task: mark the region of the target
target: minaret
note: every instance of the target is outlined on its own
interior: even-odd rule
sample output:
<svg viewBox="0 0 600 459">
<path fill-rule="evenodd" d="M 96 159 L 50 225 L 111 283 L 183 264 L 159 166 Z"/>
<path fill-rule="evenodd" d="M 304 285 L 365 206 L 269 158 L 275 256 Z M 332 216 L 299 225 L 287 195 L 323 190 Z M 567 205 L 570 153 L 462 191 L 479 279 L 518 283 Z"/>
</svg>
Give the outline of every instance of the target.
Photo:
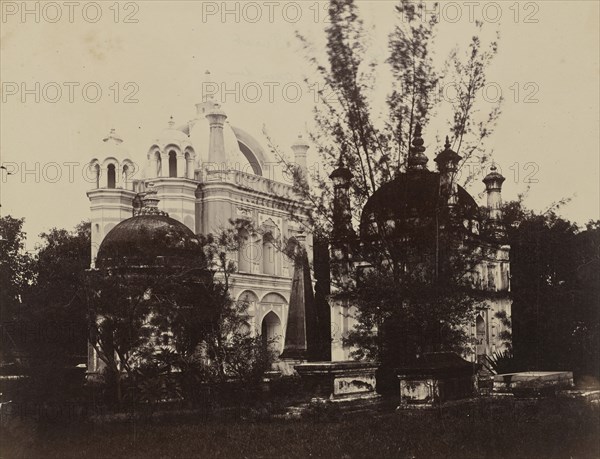
<svg viewBox="0 0 600 459">
<path fill-rule="evenodd" d="M 487 231 L 489 235 L 497 239 L 502 239 L 505 235 L 505 229 L 502 223 L 502 202 L 501 193 L 502 185 L 505 179 L 500 173 L 498 173 L 495 164 L 491 164 L 490 173 L 482 180 L 486 187 L 488 215 Z"/>
<path fill-rule="evenodd" d="M 299 170 L 302 175 L 306 178 L 308 175 L 307 166 L 307 162 L 306 158 L 308 149 L 310 148 L 306 141 L 303 138 L 302 134 L 299 134 L 297 140 L 293 143 L 291 147 L 293 151 L 294 155 L 294 159 L 295 165 Z"/>
<path fill-rule="evenodd" d="M 462 157 L 452 150 L 451 147 L 448 136 L 446 136 L 446 142 L 443 151 L 437 155 L 435 159 L 440 175 L 440 179 L 441 197 L 444 204 L 451 208 L 453 208 L 457 203 L 458 186 L 456 182 L 456 176 L 458 169 L 458 165 Z"/>
<path fill-rule="evenodd" d="M 206 114 L 206 118 L 209 120 L 210 130 L 208 160 L 209 164 L 213 165 L 212 167 L 226 163 L 227 160 L 225 150 L 224 132 L 223 130 L 225 121 L 227 117 L 226 113 L 221 108 L 219 104 L 215 104 L 211 110 Z"/>
<path fill-rule="evenodd" d="M 412 144 L 409 150 L 408 160 L 408 164 L 407 171 L 418 171 L 427 170 L 427 166 L 428 159 L 424 152 L 426 149 L 424 146 L 424 141 L 422 138 L 422 128 L 419 122 L 415 125 L 415 129 L 412 141 Z"/>
<path fill-rule="evenodd" d="M 130 184 L 126 181 L 129 171 L 133 170 L 134 164 L 128 157 L 127 153 L 123 148 L 123 139 L 116 133 L 115 129 L 111 129 L 110 133 L 104 138 L 101 153 L 105 157 L 100 157 L 89 165 L 92 173 L 97 176 L 93 189 L 86 193 L 90 202 L 91 224 L 91 267 L 94 267 L 98 250 L 106 234 L 117 224 L 124 220 L 133 216 L 133 203 L 136 193 L 130 189 Z"/>
</svg>

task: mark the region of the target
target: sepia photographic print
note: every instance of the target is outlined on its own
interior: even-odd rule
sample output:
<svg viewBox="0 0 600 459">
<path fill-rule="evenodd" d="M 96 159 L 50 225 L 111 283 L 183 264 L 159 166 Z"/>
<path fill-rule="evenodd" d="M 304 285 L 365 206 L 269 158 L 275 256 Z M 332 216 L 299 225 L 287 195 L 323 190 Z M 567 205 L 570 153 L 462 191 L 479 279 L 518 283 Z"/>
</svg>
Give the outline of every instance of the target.
<svg viewBox="0 0 600 459">
<path fill-rule="evenodd" d="M 600 1 L 243 0 L 0 1 L 0 8 L 0 459 L 75 458 L 600 458 Z"/>
</svg>

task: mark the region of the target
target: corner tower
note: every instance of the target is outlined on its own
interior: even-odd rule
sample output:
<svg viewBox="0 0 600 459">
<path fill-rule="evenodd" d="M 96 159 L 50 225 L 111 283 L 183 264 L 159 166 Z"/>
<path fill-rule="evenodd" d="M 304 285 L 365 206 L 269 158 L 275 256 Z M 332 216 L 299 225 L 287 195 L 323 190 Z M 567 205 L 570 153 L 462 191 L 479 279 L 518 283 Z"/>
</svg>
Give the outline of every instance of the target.
<svg viewBox="0 0 600 459">
<path fill-rule="evenodd" d="M 116 133 L 115 129 L 111 129 L 110 133 L 104 138 L 97 157 L 89 163 L 90 177 L 94 177 L 94 188 L 86 193 L 90 201 L 91 219 L 91 263 L 93 268 L 101 242 L 106 235 L 117 224 L 123 220 L 133 216 L 133 201 L 136 195 L 133 189 L 133 177 L 138 170 L 137 165 L 130 159 L 129 152 L 123 147 L 123 139 Z"/>
</svg>

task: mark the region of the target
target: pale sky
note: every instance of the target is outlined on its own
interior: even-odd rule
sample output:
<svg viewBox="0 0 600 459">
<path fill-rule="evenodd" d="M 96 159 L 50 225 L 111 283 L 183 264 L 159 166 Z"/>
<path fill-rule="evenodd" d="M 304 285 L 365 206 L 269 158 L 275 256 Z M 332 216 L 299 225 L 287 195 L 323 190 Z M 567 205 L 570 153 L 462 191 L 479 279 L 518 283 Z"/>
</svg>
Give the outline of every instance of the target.
<svg viewBox="0 0 600 459">
<path fill-rule="evenodd" d="M 89 216 L 89 203 L 84 192 L 92 186 L 83 177 L 84 166 L 97 154 L 109 128 L 116 128 L 134 157 L 142 163 L 153 139 L 165 128 L 170 115 L 181 125 L 195 116 L 194 104 L 201 101 L 203 74 L 209 68 L 212 81 L 223 83 L 230 93 L 217 95 L 231 123 L 253 133 L 260 141 L 263 122 L 274 140 L 286 151 L 298 133 L 311 127 L 314 94 L 303 85 L 304 78 L 312 73 L 294 33 L 298 31 L 322 48 L 324 42 L 325 4 L 314 2 L 244 2 L 156 1 L 115 3 L 83 1 L 70 8 L 65 2 L 54 2 L 61 10 L 34 1 L 26 5 L 31 12 L 22 16 L 22 2 L 2 2 L 0 79 L 2 86 L 0 161 L 15 174 L 7 177 L 1 170 L 1 213 L 26 218 L 25 228 L 30 239 L 28 249 L 33 249 L 37 234 L 54 226 L 69 228 Z M 525 204 L 532 208 L 544 211 L 552 202 L 570 196 L 573 201 L 559 213 L 579 223 L 600 218 L 599 163 L 599 3 L 595 1 L 564 1 L 560 2 L 454 2 L 443 7 L 436 57 L 440 63 L 454 45 L 466 46 L 473 31 L 471 19 L 482 19 L 489 34 L 500 31 L 499 53 L 488 75 L 491 90 L 499 89 L 506 100 L 497 130 L 490 140 L 495 159 L 507 178 L 502 195 L 508 200 L 527 189 L 526 178 L 534 178 Z M 358 2 L 371 36 L 371 56 L 382 63 L 386 57 L 386 37 L 394 23 L 393 1 Z M 424 134 L 431 168 L 435 154 L 435 137 L 445 135 L 444 119 L 436 121 Z M 385 94 L 384 77 L 378 89 Z M 308 163 L 319 163 L 313 154 Z M 94 101 L 98 87 L 103 93 Z M 476 183 L 474 193 L 484 188 Z"/>
</svg>

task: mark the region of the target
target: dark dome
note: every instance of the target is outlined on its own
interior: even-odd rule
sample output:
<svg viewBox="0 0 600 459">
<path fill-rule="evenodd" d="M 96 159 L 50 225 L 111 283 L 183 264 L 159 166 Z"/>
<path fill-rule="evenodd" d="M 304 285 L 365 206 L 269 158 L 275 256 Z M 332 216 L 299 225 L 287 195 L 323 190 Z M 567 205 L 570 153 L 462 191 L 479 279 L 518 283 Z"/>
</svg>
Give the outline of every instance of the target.
<svg viewBox="0 0 600 459">
<path fill-rule="evenodd" d="M 386 225 L 387 234 L 400 232 L 409 227 L 425 227 L 433 223 L 440 207 L 440 173 L 424 170 L 400 174 L 397 178 L 383 185 L 370 197 L 365 205 L 361 216 L 360 231 L 363 240 L 375 237 L 377 232 L 374 225 Z M 459 216 L 464 220 L 476 220 L 478 212 L 478 206 L 470 194 L 459 185 L 457 209 Z"/>
<path fill-rule="evenodd" d="M 198 239 L 190 229 L 182 223 L 165 215 L 149 215 L 145 214 L 132 217 L 119 223 L 105 237 L 99 249 L 96 264 L 98 268 L 121 266 L 189 266 L 200 261 L 203 253 Z"/>
</svg>

